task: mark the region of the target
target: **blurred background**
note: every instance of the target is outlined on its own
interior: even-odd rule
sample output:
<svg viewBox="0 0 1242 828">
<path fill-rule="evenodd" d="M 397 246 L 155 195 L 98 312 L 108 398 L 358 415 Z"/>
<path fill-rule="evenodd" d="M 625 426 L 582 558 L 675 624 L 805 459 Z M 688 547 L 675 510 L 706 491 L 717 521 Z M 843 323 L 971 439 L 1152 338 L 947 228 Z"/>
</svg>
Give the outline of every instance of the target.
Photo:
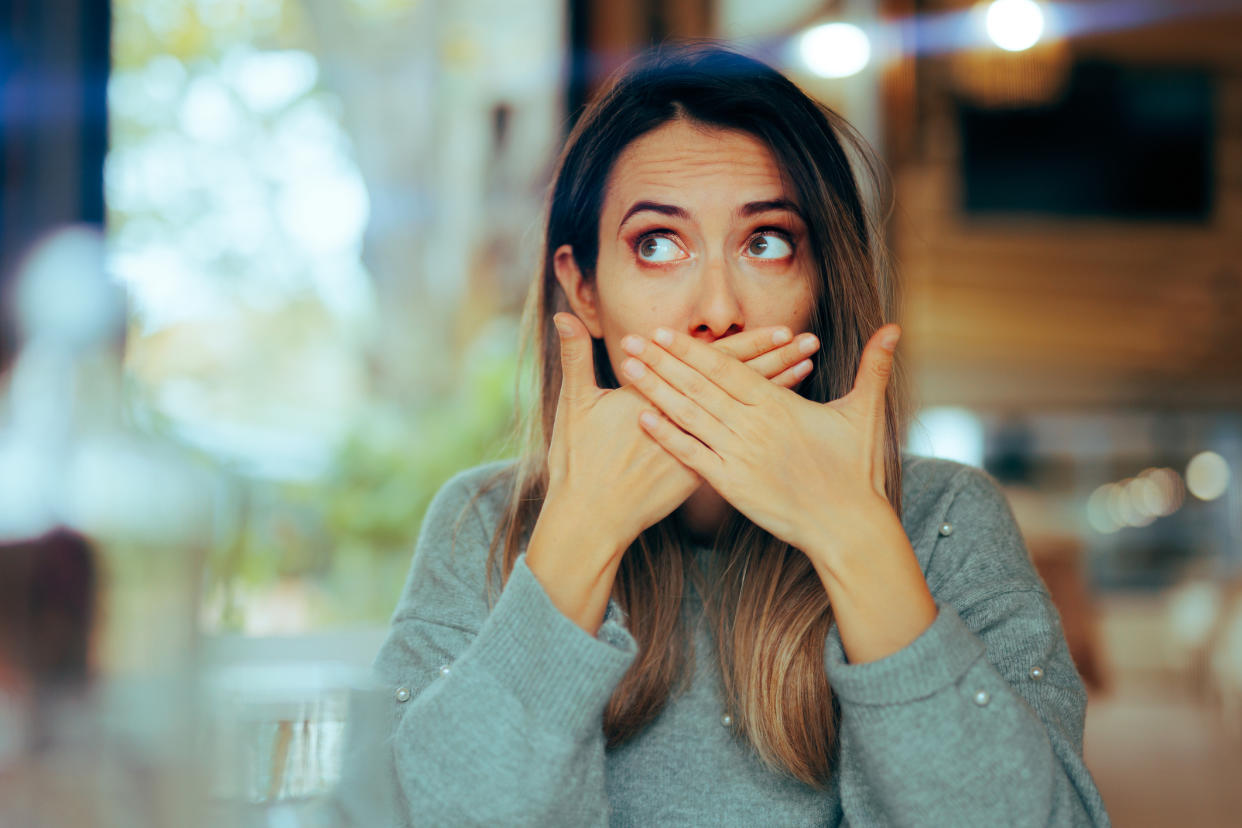
<svg viewBox="0 0 1242 828">
<path fill-rule="evenodd" d="M 399 594 L 424 509 L 440 485 L 457 470 L 507 454 L 515 399 L 517 317 L 536 264 L 543 197 L 557 150 L 585 99 L 636 50 L 671 37 L 717 37 L 770 62 L 855 124 L 885 158 L 897 196 L 887 227 L 902 283 L 894 302 L 918 405 L 908 449 L 981 466 L 1004 484 L 1035 561 L 1059 605 L 1074 657 L 1091 690 L 1085 755 L 1118 825 L 1234 825 L 1242 798 L 1242 394 L 1242 7 L 1222 0 L 995 0 L 636 0 L 1 0 L 0 34 L 0 769 L 19 816 L 46 808 L 57 778 L 83 774 L 89 752 L 53 748 L 82 741 L 184 785 L 186 710 L 233 711 L 206 734 L 207 758 L 237 754 L 238 722 L 263 722 L 262 782 L 211 776 L 211 796 L 249 802 L 301 801 L 339 777 L 339 688 L 360 683 Z M 182 824 L 173 795 L 141 804 L 151 824 Z M 98 780 L 93 803 L 124 801 L 125 775 Z M 89 726 L 56 711 L 90 708 Z"/>
</svg>

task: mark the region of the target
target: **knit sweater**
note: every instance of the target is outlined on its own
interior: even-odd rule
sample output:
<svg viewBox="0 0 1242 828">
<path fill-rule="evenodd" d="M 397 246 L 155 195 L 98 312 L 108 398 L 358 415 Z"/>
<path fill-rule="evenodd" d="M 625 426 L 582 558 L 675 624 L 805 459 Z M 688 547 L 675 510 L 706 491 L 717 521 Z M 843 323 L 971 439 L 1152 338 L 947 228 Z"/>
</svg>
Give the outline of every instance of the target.
<svg viewBox="0 0 1242 828">
<path fill-rule="evenodd" d="M 612 602 L 596 636 L 589 635 L 558 611 L 520 556 L 495 605 L 489 607 L 485 579 L 489 542 L 504 510 L 507 484 L 473 497 L 503 462 L 461 472 L 444 486 L 428 508 L 405 588 L 374 668 L 389 700 L 388 741 L 379 749 L 380 776 L 390 780 L 385 799 L 396 824 L 443 825 L 637 826 L 1108 825 L 1108 816 L 1081 755 L 1086 693 L 1069 654 L 1057 611 L 1032 564 L 1005 497 L 987 473 L 950 461 L 904 455 L 902 522 L 939 610 L 930 628 L 902 649 L 873 663 L 849 664 L 835 623 L 824 643 L 824 670 L 840 704 L 839 750 L 827 788 L 815 789 L 764 764 L 726 718 L 722 680 L 706 624 L 696 623 L 692 680 L 641 733 L 614 749 L 605 748 L 602 711 L 638 652 L 621 610 Z"/>
</svg>

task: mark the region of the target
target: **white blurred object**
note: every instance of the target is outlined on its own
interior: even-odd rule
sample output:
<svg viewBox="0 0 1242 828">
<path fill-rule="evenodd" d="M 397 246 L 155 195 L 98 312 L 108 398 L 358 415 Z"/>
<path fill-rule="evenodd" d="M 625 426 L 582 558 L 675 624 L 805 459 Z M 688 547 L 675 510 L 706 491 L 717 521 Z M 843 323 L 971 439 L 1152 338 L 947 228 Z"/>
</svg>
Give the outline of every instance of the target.
<svg viewBox="0 0 1242 828">
<path fill-rule="evenodd" d="M 251 111 L 267 114 L 283 108 L 313 89 L 318 79 L 319 71 L 318 63 L 312 54 L 299 50 L 256 52 L 237 48 L 224 57 L 221 68 L 223 76 L 227 78 L 236 93 Z"/>
<path fill-rule="evenodd" d="M 982 422 L 974 413 L 964 408 L 946 407 L 934 407 L 920 411 L 913 426 L 909 429 L 908 444 L 910 453 L 954 460 L 977 467 L 982 467 L 984 451 L 984 430 Z"/>
<path fill-rule="evenodd" d="M 60 230 L 39 243 L 26 258 L 17 282 L 15 306 L 19 333 L 28 342 L 47 341 L 68 349 L 91 349 L 119 335 L 124 325 L 124 300 L 121 291 L 103 274 L 103 237 L 94 229 L 78 226 Z"/>
<path fill-rule="evenodd" d="M 848 23 L 836 22 L 816 26 L 803 33 L 798 42 L 799 53 L 803 63 L 815 74 L 827 78 L 843 78 L 856 74 L 866 67 L 870 60 L 871 44 L 866 34 L 858 26 Z"/>
<path fill-rule="evenodd" d="M 196 542 L 212 517 L 212 481 L 206 474 L 188 465 L 175 451 L 125 431 L 119 411 L 120 358 L 116 347 L 125 324 L 124 294 L 104 272 L 104 241 L 97 229 L 73 225 L 49 234 L 26 256 L 17 273 L 15 295 L 16 324 L 21 338 L 1 412 L 7 412 L 7 422 L 0 422 L 0 542 L 35 537 L 61 524 L 98 539 L 142 540 L 163 545 L 187 545 Z"/>
<path fill-rule="evenodd" d="M 1199 499 L 1209 501 L 1219 498 L 1227 489 L 1230 478 L 1230 471 L 1227 461 L 1218 453 L 1211 451 L 1205 451 L 1196 455 L 1189 461 L 1186 472 L 1186 488 Z"/>
<path fill-rule="evenodd" d="M 211 787 L 213 795 L 228 800 L 259 803 L 328 795 L 341 777 L 345 732 L 351 691 L 371 687 L 367 672 L 341 663 L 322 661 L 280 661 L 235 664 L 215 670 L 206 680 L 209 705 Z"/>
<path fill-rule="evenodd" d="M 1011 52 L 1024 51 L 1039 41 L 1044 29 L 1044 17 L 1039 5 L 1031 0 L 995 0 L 986 11 L 985 25 L 988 35 L 997 46 Z"/>
<path fill-rule="evenodd" d="M 1181 648 L 1194 649 L 1205 646 L 1221 611 L 1222 601 L 1222 589 L 1217 583 L 1203 581 L 1192 581 L 1175 588 L 1169 596 L 1168 607 L 1169 630 L 1174 643 Z"/>
</svg>

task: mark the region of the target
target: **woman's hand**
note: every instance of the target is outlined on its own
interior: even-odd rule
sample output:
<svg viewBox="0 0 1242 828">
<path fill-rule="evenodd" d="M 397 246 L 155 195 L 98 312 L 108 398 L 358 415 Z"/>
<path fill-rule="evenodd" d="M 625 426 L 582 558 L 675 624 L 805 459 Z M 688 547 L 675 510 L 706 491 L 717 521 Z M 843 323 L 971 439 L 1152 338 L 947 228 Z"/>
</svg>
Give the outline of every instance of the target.
<svg viewBox="0 0 1242 828">
<path fill-rule="evenodd" d="M 592 633 L 598 628 L 621 554 L 642 531 L 674 511 L 703 482 L 699 476 L 672 457 L 636 425 L 646 400 L 632 388 L 600 389 L 595 378 L 592 340 L 582 323 L 571 314 L 558 314 L 554 320 L 561 334 L 562 384 L 549 453 L 549 480 L 547 496 L 527 550 L 527 563 L 562 612 Z M 786 328 L 766 328 L 743 332 L 712 344 L 710 352 L 763 385 L 795 385 L 809 373 L 810 364 Z"/>
<path fill-rule="evenodd" d="M 631 334 L 621 344 L 633 357 L 621 367 L 632 383 L 665 417 L 646 412 L 641 420 L 649 434 L 752 521 L 795 546 L 810 552 L 826 528 L 836 537 L 850 530 L 861 510 L 870 516 L 884 499 L 883 445 L 885 425 L 885 390 L 892 367 L 892 349 L 900 329 L 888 325 L 868 342 L 852 392 L 827 404 L 814 403 L 789 390 L 772 386 L 690 337 L 657 330 L 653 343 Z M 814 350 L 815 336 L 805 333 L 798 338 Z"/>
<path fill-rule="evenodd" d="M 869 661 L 888 655 L 916 638 L 935 619 L 935 606 L 900 520 L 885 497 L 884 446 L 886 423 L 885 394 L 900 328 L 892 324 L 879 329 L 865 346 L 853 389 L 842 398 L 821 405 L 765 382 L 696 340 L 661 329 L 651 342 L 631 334 L 621 346 L 634 357 L 625 361 L 623 371 L 638 390 L 666 416 L 645 411 L 640 417 L 644 429 L 673 456 L 696 472 L 747 518 L 808 555 L 828 591 L 850 661 Z M 806 333 L 798 339 L 810 343 L 815 337 Z"/>
</svg>

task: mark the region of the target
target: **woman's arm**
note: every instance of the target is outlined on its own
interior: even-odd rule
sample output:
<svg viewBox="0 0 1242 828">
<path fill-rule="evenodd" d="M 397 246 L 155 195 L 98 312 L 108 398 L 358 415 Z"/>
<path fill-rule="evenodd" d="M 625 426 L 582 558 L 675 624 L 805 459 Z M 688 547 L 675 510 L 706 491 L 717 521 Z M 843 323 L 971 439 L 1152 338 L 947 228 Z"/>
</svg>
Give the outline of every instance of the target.
<svg viewBox="0 0 1242 828">
<path fill-rule="evenodd" d="M 1086 694 L 1068 651 L 1056 609 L 1032 565 L 1004 496 L 983 472 L 963 467 L 952 480 L 955 492 L 930 523 L 919 546 L 932 549 L 926 573 L 939 610 L 930 627 L 908 645 L 886 657 L 867 663 L 851 663 L 835 625 L 826 644 L 826 670 L 841 705 L 841 790 L 844 813 L 853 824 L 1052 825 L 1109 825 L 1109 820 L 1098 791 L 1081 757 Z"/>
<path fill-rule="evenodd" d="M 604 786 L 604 738 L 601 725 L 604 707 L 637 652 L 633 641 L 618 619 L 608 616 L 592 638 L 558 611 L 520 557 L 495 606 L 488 611 L 484 581 L 488 544 L 500 505 L 494 497 L 468 503 L 487 468 L 459 475 L 442 489 L 427 512 L 405 590 L 374 668 L 386 691 L 390 723 L 381 743 L 368 746 L 369 756 L 355 746 L 353 769 L 348 769 L 341 794 L 345 809 L 361 824 L 376 824 L 375 808 L 392 811 L 381 824 L 452 825 L 607 825 L 609 808 Z M 385 791 L 375 784 L 376 774 L 390 781 Z"/>
</svg>

